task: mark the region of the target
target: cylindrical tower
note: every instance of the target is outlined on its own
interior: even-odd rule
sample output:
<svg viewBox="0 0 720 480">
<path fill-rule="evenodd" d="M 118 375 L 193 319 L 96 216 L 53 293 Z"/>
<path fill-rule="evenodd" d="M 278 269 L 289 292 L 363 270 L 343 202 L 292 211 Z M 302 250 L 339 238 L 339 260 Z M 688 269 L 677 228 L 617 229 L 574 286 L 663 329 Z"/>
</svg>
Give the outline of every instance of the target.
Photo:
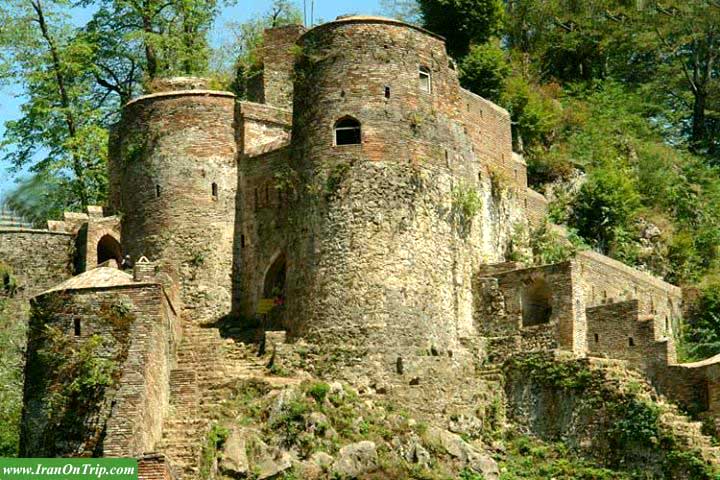
<svg viewBox="0 0 720 480">
<path fill-rule="evenodd" d="M 188 90 L 167 90 L 134 99 L 124 107 L 121 123 L 117 130 L 117 157 L 111 163 L 113 187 L 119 191 L 111 193 L 115 209 L 122 214 L 123 249 L 135 259 L 143 255 L 158 263 L 161 269 L 178 283 L 187 318 L 195 322 L 216 319 L 230 311 L 237 182 L 237 151 L 234 126 L 235 99 L 232 93 L 198 89 Z M 183 88 L 184 83 L 180 83 L 171 87 Z M 199 87 L 195 81 L 191 88 Z"/>
<path fill-rule="evenodd" d="M 461 330 L 471 323 L 469 291 L 470 212 L 457 202 L 461 189 L 468 188 L 469 203 L 480 195 L 472 148 L 461 122 L 457 121 L 460 89 L 452 61 L 448 58 L 443 40 L 427 31 L 389 19 L 370 17 L 351 17 L 328 23 L 307 32 L 298 43 L 303 50 L 296 66 L 293 142 L 296 168 L 300 177 L 299 196 L 288 251 L 288 316 L 290 333 L 317 341 L 360 345 L 383 350 L 431 348 L 457 352 Z"/>
</svg>

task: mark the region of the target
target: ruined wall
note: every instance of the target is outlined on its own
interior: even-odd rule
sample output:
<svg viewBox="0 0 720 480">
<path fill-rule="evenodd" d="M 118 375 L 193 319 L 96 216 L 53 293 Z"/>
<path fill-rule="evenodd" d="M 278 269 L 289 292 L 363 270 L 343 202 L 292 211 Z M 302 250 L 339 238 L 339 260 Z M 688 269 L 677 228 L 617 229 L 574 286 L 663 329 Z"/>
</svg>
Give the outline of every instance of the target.
<svg viewBox="0 0 720 480">
<path fill-rule="evenodd" d="M 112 161 L 113 168 L 119 171 L 120 183 L 111 183 L 111 187 L 120 189 L 120 194 L 112 193 L 110 197 L 119 201 L 114 210 L 123 213 L 122 232 L 124 250 L 136 259 L 143 255 L 159 263 L 161 270 L 179 283 L 184 307 L 193 321 L 200 322 L 218 318 L 230 311 L 231 302 L 233 253 L 236 234 L 237 149 L 235 126 L 235 100 L 231 93 L 194 90 L 149 95 L 136 99 L 124 107 L 122 124 L 118 127 L 119 157 Z"/>
<path fill-rule="evenodd" d="M 289 143 L 292 123 L 292 113 L 287 110 L 250 102 L 238 102 L 238 141 L 241 154 L 245 156 L 254 156 L 263 153 L 269 149 L 276 149 L 278 144 Z"/>
<path fill-rule="evenodd" d="M 114 287 L 51 292 L 35 299 L 30 325 L 20 452 L 25 456 L 56 456 L 73 455 L 138 456 L 147 451 L 152 451 L 161 436 L 162 420 L 168 404 L 170 370 L 177 336 L 175 314 L 166 301 L 161 286 L 153 284 L 138 284 Z M 79 393 L 68 388 L 68 383 L 73 380 L 83 382 Z M 77 355 L 90 355 L 94 366 L 90 368 L 83 357 Z M 49 336 L 46 326 L 55 327 Z"/>
<path fill-rule="evenodd" d="M 388 350 L 435 346 L 460 351 L 458 340 L 472 336 L 471 274 L 482 264 L 500 262 L 516 208 L 508 192 L 494 191 L 462 122 L 464 110 L 458 80 L 441 39 L 416 28 L 387 19 L 356 17 L 325 24 L 306 33 L 300 41 L 303 52 L 297 67 L 293 129 L 293 165 L 299 178 L 298 203 L 292 210 L 288 266 L 288 317 L 296 322 L 290 329 L 291 335 L 305 335 L 317 342 L 377 345 Z M 362 123 L 362 144 L 334 146 L 333 129 L 335 123 L 348 115 Z M 419 83 L 419 67 L 427 68 L 433 77 L 429 93 Z M 464 210 L 465 200 L 474 195 L 479 205 Z"/>
<path fill-rule="evenodd" d="M 253 79 L 248 93 L 251 101 L 271 105 L 282 108 L 291 109 L 293 102 L 293 70 L 296 50 L 295 45 L 297 40 L 306 29 L 300 25 L 288 25 L 281 27 L 266 29 L 263 34 L 263 43 L 260 49 L 260 55 L 263 64 L 261 72 Z"/>
<path fill-rule="evenodd" d="M 639 304 L 639 311 L 641 315 L 654 315 L 656 340 L 669 336 L 674 325 L 681 317 L 682 301 L 682 294 L 681 289 L 652 276 L 634 269 L 614 260 L 592 251 L 578 252 L 577 260 L 581 273 L 586 304 L 591 307 L 626 300 L 637 299 Z"/>
<path fill-rule="evenodd" d="M 541 324 L 547 324 L 548 328 L 539 329 L 544 332 L 551 328 L 554 332 L 554 340 L 561 348 L 579 353 L 585 351 L 586 334 L 585 306 L 582 292 L 579 286 L 579 271 L 572 261 L 558 264 L 517 270 L 501 271 L 489 277 L 477 277 L 475 283 L 475 321 L 480 335 L 490 337 L 516 336 L 526 331 L 531 332 L 526 338 L 534 338 L 533 329 L 537 330 Z M 506 349 L 516 345 L 519 351 L 527 343 L 518 338 L 499 343 L 511 342 L 511 346 L 501 348 Z M 549 346 L 552 342 L 543 341 L 532 348 L 536 350 L 542 345 Z"/>
<path fill-rule="evenodd" d="M 23 298 L 29 298 L 61 282 L 72 275 L 73 261 L 73 235 L 62 232 L 54 232 L 39 230 L 6 228 L 0 230 L 0 262 L 4 263 L 11 267 L 18 284 L 18 295 Z"/>
</svg>

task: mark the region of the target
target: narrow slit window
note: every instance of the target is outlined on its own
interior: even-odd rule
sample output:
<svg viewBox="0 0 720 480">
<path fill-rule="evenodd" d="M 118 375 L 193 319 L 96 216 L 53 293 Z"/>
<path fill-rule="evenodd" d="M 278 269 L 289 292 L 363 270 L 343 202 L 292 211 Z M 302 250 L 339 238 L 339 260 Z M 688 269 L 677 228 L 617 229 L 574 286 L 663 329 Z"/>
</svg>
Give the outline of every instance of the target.
<svg viewBox="0 0 720 480">
<path fill-rule="evenodd" d="M 389 86 L 385 86 L 384 91 L 384 95 L 386 99 L 389 99 L 391 94 L 391 91 Z"/>
<path fill-rule="evenodd" d="M 335 125 L 335 144 L 336 146 L 361 144 L 362 137 L 361 130 L 361 125 L 359 121 L 351 117 L 346 117 L 337 121 Z"/>
<path fill-rule="evenodd" d="M 595 343 L 599 343 L 599 334 L 595 333 L 594 336 L 594 341 Z"/>
<path fill-rule="evenodd" d="M 246 244 L 245 235 L 241 235 L 241 248 L 245 248 Z"/>
<path fill-rule="evenodd" d="M 156 185 L 156 189 L 155 187 L 156 193 L 156 198 L 159 198 L 161 194 L 161 189 L 160 185 Z"/>
<path fill-rule="evenodd" d="M 78 318 L 74 318 L 74 334 L 77 338 L 78 337 L 81 335 L 81 320 Z"/>
<path fill-rule="evenodd" d="M 419 68 L 419 84 L 421 90 L 427 93 L 431 93 L 432 89 L 431 71 L 427 67 L 421 66 Z"/>
<path fill-rule="evenodd" d="M 211 191 L 213 199 L 217 200 L 218 198 L 218 186 L 217 184 L 213 182 L 211 187 Z"/>
<path fill-rule="evenodd" d="M 634 347 L 635 345 L 635 343 L 633 337 L 629 337 L 628 339 L 628 343 L 629 347 Z"/>
</svg>

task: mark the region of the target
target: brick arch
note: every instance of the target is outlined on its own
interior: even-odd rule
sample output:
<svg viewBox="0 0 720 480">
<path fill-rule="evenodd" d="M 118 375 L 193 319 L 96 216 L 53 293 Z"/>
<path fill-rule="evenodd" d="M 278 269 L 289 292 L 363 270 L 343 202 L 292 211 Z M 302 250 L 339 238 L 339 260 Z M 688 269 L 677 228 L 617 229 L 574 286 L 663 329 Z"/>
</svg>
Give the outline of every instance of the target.
<svg viewBox="0 0 720 480">
<path fill-rule="evenodd" d="M 119 240 L 112 235 L 108 233 L 100 237 L 96 245 L 96 260 L 98 265 L 109 260 L 116 260 L 120 264 L 122 260 L 122 248 Z"/>
<path fill-rule="evenodd" d="M 287 259 L 284 251 L 280 251 L 275 254 L 266 269 L 263 277 L 262 290 L 262 298 L 275 298 L 281 295 L 284 299 L 285 294 L 285 290 L 287 266 Z"/>
</svg>

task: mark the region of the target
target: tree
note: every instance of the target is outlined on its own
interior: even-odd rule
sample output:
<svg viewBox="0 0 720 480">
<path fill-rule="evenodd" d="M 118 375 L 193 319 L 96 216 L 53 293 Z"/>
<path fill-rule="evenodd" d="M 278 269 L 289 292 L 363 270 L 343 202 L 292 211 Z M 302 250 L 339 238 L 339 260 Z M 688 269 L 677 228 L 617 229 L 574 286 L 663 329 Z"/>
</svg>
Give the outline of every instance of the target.
<svg viewBox="0 0 720 480">
<path fill-rule="evenodd" d="M 391 17 L 410 23 L 419 24 L 421 20 L 420 8 L 416 0 L 381 0 L 382 11 Z"/>
<path fill-rule="evenodd" d="M 63 189 L 71 193 L 68 206 L 81 207 L 104 199 L 106 184 L 105 160 L 107 147 L 107 131 L 100 125 L 103 114 L 93 100 L 93 67 L 89 63 L 94 46 L 75 33 L 61 14 L 70 4 L 64 0 L 9 0 L 0 7 L 2 15 L 14 19 L 5 25 L 1 47 L 5 82 L 22 85 L 26 102 L 21 106 L 22 116 L 18 121 L 7 122 L 5 135 L 0 145 L 5 159 L 17 170 L 28 167 L 36 174 L 51 176 L 63 185 Z"/>
<path fill-rule="evenodd" d="M 464 57 L 459 66 L 460 78 L 462 86 L 477 94 L 495 102 L 499 101 L 506 79 L 509 75 L 511 70 L 505 51 L 501 47 L 500 42 L 496 40 L 479 45 L 472 45 L 468 55 Z"/>
<path fill-rule="evenodd" d="M 502 0 L 418 0 L 424 26 L 428 29 L 445 37 L 449 53 L 456 58 L 460 58 L 466 55 L 473 44 L 481 44 L 501 32 L 504 16 L 505 8 Z"/>
</svg>

